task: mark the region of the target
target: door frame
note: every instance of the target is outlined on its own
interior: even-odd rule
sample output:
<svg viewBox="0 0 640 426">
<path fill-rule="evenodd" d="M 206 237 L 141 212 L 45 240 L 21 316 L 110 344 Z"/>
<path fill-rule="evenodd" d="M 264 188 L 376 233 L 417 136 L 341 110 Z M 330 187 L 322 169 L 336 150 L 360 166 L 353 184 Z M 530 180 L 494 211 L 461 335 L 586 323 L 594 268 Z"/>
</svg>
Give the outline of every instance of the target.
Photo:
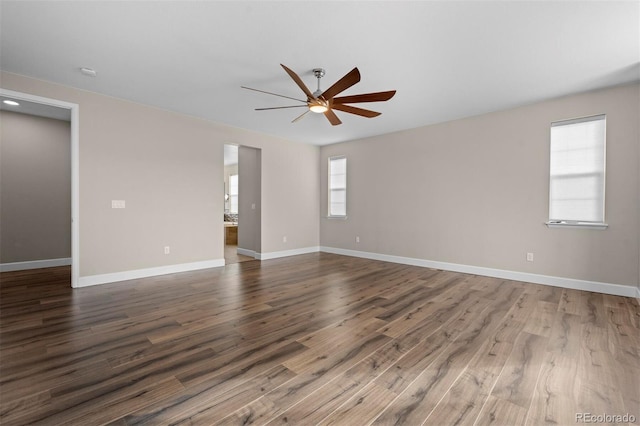
<svg viewBox="0 0 640 426">
<path fill-rule="evenodd" d="M 17 100 L 21 100 L 67 109 L 71 111 L 71 121 L 70 123 L 71 137 L 71 222 L 71 287 L 78 287 L 80 272 L 80 219 L 79 214 L 80 210 L 79 205 L 79 105 L 74 103 L 34 95 L 0 88 L 0 94 Z"/>
</svg>

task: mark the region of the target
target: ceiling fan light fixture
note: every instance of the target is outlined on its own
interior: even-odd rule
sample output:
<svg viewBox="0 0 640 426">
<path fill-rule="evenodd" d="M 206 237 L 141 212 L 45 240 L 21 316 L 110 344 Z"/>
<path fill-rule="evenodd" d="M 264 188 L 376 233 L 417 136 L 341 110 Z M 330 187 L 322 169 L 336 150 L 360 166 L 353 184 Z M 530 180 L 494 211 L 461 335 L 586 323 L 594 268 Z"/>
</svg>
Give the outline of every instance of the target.
<svg viewBox="0 0 640 426">
<path fill-rule="evenodd" d="M 323 113 L 327 111 L 328 109 L 328 107 L 324 105 L 320 104 L 314 104 L 309 106 L 310 111 L 314 112 L 315 113 Z"/>
</svg>

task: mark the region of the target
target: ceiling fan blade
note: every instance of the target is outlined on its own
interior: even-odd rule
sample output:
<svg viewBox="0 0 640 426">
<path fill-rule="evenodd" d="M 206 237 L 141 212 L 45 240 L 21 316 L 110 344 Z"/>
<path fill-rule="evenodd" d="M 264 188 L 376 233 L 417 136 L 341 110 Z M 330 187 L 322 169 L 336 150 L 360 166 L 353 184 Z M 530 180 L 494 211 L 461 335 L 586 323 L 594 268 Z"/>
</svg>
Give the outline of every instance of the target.
<svg viewBox="0 0 640 426">
<path fill-rule="evenodd" d="M 333 126 L 342 124 L 341 120 L 340 120 L 334 112 L 330 109 L 328 109 L 324 114 L 325 116 L 330 122 Z"/>
<path fill-rule="evenodd" d="M 338 110 L 357 115 L 369 118 L 375 117 L 381 115 L 381 113 L 348 105 L 338 104 L 332 104 L 332 109 Z"/>
<path fill-rule="evenodd" d="M 241 88 L 254 91 L 272 95 L 281 97 L 302 102 L 306 104 L 308 102 L 307 101 L 287 96 L 261 90 L 248 87 L 244 86 L 241 86 Z"/>
<path fill-rule="evenodd" d="M 287 106 L 273 107 L 259 108 L 255 108 L 256 111 L 267 110 L 283 109 L 292 108 L 307 107 L 307 105 L 296 105 L 294 106 Z"/>
<path fill-rule="evenodd" d="M 306 111 L 299 116 L 295 118 L 292 122 L 293 123 L 294 123 L 300 120 L 309 112 L 311 111 L 309 110 Z"/>
<path fill-rule="evenodd" d="M 354 85 L 360 81 L 360 74 L 358 68 L 356 67 L 348 73 L 326 90 L 322 94 L 321 96 L 328 100 L 332 98 L 343 91 Z"/>
<path fill-rule="evenodd" d="M 284 65 L 280 64 L 283 68 L 296 83 L 303 91 L 307 96 L 310 99 L 315 99 L 315 98 L 312 93 L 306 86 L 302 81 L 298 75 L 293 71 Z"/>
<path fill-rule="evenodd" d="M 396 91 L 392 90 L 393 91 L 378 92 L 370 93 L 348 96 L 333 98 L 333 103 L 343 104 L 348 103 L 371 102 L 375 102 L 386 101 L 390 99 L 395 95 Z"/>
</svg>

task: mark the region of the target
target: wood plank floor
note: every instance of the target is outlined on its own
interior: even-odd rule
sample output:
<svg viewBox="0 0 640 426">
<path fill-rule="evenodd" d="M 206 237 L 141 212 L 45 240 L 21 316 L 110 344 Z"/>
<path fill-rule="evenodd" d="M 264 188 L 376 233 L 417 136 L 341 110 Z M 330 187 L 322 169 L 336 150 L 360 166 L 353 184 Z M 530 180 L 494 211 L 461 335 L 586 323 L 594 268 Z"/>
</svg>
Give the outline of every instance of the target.
<svg viewBox="0 0 640 426">
<path fill-rule="evenodd" d="M 254 258 L 236 253 L 238 248 L 237 245 L 231 244 L 225 244 L 224 249 L 224 254 L 225 264 L 228 265 L 241 262 L 250 261 L 254 260 Z"/>
<path fill-rule="evenodd" d="M 633 415 L 640 424 L 640 306 L 633 299 L 328 254 L 318 253 L 260 262 L 250 261 L 213 269 L 71 290 L 69 267 L 0 274 L 0 423 L 8 425 L 137 425 L 219 425 L 370 425 L 576 425 L 576 413 Z"/>
</svg>

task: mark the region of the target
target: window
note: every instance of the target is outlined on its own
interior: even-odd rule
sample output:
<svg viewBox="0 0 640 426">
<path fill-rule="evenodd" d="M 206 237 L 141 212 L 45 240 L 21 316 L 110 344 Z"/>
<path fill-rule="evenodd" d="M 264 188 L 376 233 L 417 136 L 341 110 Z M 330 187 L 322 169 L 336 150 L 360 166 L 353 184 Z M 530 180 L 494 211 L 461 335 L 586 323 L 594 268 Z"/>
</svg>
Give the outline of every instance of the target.
<svg viewBox="0 0 640 426">
<path fill-rule="evenodd" d="M 229 213 L 238 214 L 238 175 L 229 175 Z"/>
<path fill-rule="evenodd" d="M 550 135 L 550 156 L 549 225 L 580 225 L 584 226 L 595 225 L 605 226 L 604 221 L 605 177 L 605 137 L 606 119 L 605 115 L 594 116 L 552 123 Z"/>
<path fill-rule="evenodd" d="M 346 217 L 346 182 L 347 178 L 346 169 L 346 157 L 333 157 L 329 158 L 329 162 L 328 203 L 329 217 Z"/>
</svg>

